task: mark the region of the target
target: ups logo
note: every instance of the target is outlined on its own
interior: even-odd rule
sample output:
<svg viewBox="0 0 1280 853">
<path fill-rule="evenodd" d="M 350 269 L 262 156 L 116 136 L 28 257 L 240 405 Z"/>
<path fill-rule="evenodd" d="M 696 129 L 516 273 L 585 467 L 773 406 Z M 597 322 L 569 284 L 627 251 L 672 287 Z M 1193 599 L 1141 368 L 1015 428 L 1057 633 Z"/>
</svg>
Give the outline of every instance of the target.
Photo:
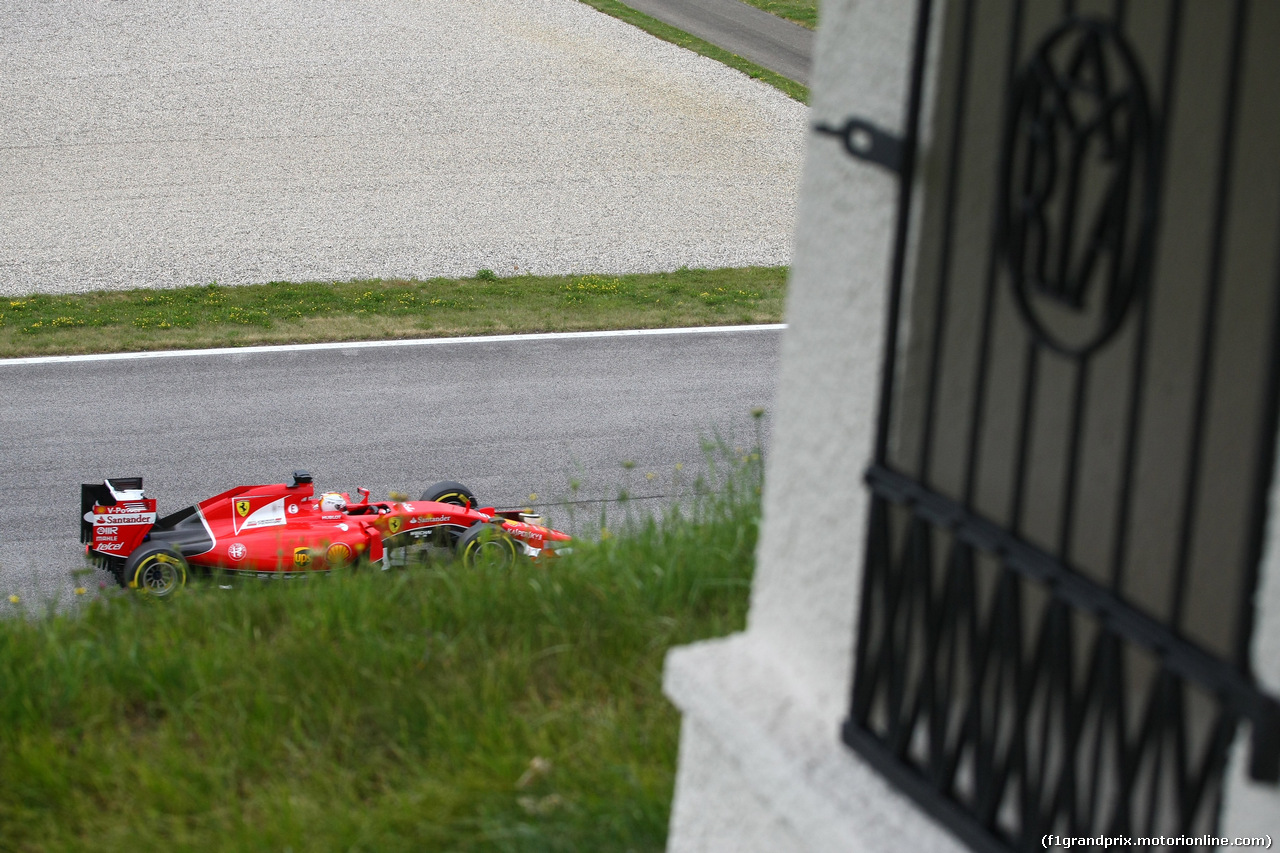
<svg viewBox="0 0 1280 853">
<path fill-rule="evenodd" d="M 305 547 L 299 547 L 294 550 L 293 561 L 293 565 L 297 568 L 304 568 L 308 567 L 311 561 L 310 549 Z"/>
<path fill-rule="evenodd" d="M 235 507 L 238 515 L 242 518 L 248 515 L 250 510 L 250 502 L 247 500 L 237 500 L 235 503 Z"/>
</svg>

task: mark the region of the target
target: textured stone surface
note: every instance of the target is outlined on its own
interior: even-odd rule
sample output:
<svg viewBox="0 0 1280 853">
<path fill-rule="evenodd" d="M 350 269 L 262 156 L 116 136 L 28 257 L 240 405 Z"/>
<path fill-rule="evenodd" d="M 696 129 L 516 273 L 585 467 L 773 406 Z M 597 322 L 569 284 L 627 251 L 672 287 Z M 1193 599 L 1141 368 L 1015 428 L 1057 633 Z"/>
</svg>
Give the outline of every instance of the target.
<svg viewBox="0 0 1280 853">
<path fill-rule="evenodd" d="M 725 823 L 724 815 L 751 810 L 750 825 L 781 827 L 797 839 L 783 849 L 744 834 L 738 850 L 883 851 L 902 849 L 957 853 L 961 845 L 930 821 L 839 741 L 839 726 L 847 712 L 867 499 L 861 479 L 873 448 L 887 290 L 895 221 L 898 178 L 880 167 L 852 160 L 833 136 L 812 135 L 803 179 L 773 428 L 748 629 L 741 637 L 674 650 L 667 659 L 665 690 L 682 712 L 691 743 L 682 758 L 703 766 L 678 769 L 670 853 L 717 848 L 704 841 Z M 851 115 L 866 118 L 890 130 L 901 124 L 915 5 L 892 0 L 834 0 L 824 6 L 816 53 L 813 123 L 840 125 Z"/>
</svg>

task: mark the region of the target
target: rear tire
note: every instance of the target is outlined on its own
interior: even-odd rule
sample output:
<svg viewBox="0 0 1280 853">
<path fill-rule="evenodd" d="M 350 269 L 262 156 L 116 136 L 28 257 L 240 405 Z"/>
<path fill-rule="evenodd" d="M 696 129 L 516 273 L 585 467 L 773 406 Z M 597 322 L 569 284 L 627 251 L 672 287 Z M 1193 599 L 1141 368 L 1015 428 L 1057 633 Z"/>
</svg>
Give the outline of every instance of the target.
<svg viewBox="0 0 1280 853">
<path fill-rule="evenodd" d="M 492 563 L 505 570 L 513 568 L 519 551 L 514 540 L 498 526 L 484 522 L 477 522 L 465 531 L 459 539 L 456 548 L 458 557 L 466 568 L 474 568 L 479 565 Z"/>
<path fill-rule="evenodd" d="M 127 587 L 138 590 L 141 595 L 150 600 L 164 600 L 178 595 L 187 582 L 188 572 L 188 563 L 178 551 L 167 544 L 153 542 L 144 544 L 134 551 L 125 562 L 122 574 Z"/>
<path fill-rule="evenodd" d="M 424 491 L 420 499 L 424 501 L 431 501 L 461 506 L 477 506 L 477 500 L 469 488 L 462 484 L 454 481 L 442 481 L 436 483 Z"/>
</svg>

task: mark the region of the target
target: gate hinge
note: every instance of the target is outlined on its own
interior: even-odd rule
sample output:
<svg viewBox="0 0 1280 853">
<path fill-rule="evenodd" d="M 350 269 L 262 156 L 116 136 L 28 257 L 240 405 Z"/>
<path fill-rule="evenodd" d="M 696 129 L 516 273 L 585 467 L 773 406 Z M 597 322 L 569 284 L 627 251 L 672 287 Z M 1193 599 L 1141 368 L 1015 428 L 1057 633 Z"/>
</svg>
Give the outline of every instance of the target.
<svg viewBox="0 0 1280 853">
<path fill-rule="evenodd" d="M 863 119 L 854 117 L 847 120 L 841 128 L 825 124 L 814 125 L 814 130 L 820 133 L 841 137 L 846 151 L 853 157 L 879 165 L 897 173 L 901 172 L 903 143 L 901 139 Z"/>
</svg>

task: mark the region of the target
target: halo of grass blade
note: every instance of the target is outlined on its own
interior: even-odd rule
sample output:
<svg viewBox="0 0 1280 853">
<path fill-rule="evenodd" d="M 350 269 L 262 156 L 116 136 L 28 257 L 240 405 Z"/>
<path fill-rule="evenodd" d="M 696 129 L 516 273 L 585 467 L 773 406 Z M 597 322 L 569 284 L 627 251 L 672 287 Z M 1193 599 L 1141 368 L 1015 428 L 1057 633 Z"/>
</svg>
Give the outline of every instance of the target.
<svg viewBox="0 0 1280 853">
<path fill-rule="evenodd" d="M 659 516 L 634 517 L 606 539 L 575 543 L 573 553 L 542 564 L 522 562 L 513 572 L 437 563 L 409 571 L 348 573 L 302 582 L 250 584 L 231 592 L 200 583 L 169 607 L 140 606 L 130 595 L 101 596 L 75 612 L 0 620 L 0 823 L 4 849 L 52 851 L 310 849 L 409 850 L 660 850 L 665 842 L 677 747 L 678 716 L 660 692 L 662 658 L 669 647 L 743 627 L 758 519 L 760 456 L 742 453 L 700 480 L 705 487 Z"/>
</svg>

